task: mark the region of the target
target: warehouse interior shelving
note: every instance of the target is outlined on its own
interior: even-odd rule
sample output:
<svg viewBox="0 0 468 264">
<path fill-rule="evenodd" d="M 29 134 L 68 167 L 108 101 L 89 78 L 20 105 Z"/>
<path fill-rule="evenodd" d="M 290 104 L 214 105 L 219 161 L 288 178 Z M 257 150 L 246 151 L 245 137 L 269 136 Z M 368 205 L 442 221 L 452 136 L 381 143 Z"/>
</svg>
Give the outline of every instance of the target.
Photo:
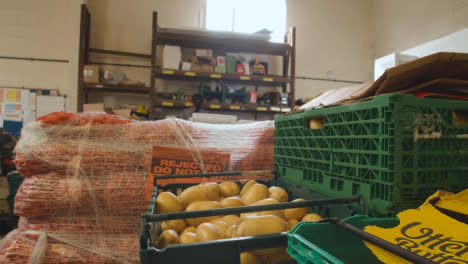
<svg viewBox="0 0 468 264">
<path fill-rule="evenodd" d="M 191 81 L 223 81 L 223 83 L 252 85 L 256 87 L 260 86 L 281 87 L 283 93 L 289 92 L 289 106 L 279 106 L 248 104 L 230 104 L 202 103 L 199 108 L 212 111 L 221 110 L 243 112 L 286 113 L 294 108 L 295 94 L 295 37 L 296 32 L 294 27 L 290 28 L 286 34 L 284 43 L 277 43 L 260 40 L 224 37 L 210 37 L 171 32 L 158 26 L 158 13 L 153 11 L 151 54 L 138 53 L 94 48 L 89 48 L 91 16 L 86 6 L 82 4 L 81 15 L 78 78 L 78 111 L 83 111 L 83 104 L 88 103 L 90 92 L 95 91 L 121 93 L 145 94 L 149 96 L 150 100 L 149 115 L 150 119 L 154 119 L 154 111 L 156 107 L 172 108 L 184 108 L 195 107 L 193 102 L 163 99 L 156 97 L 157 84 L 155 79 Z M 184 48 L 200 48 L 211 49 L 217 52 L 238 52 L 273 55 L 282 57 L 282 75 L 269 75 L 263 76 L 220 73 L 213 72 L 209 73 L 168 69 L 164 69 L 157 65 L 157 45 L 175 45 Z M 116 85 L 100 83 L 85 83 L 83 77 L 84 64 L 95 64 L 146 68 L 151 69 L 150 80 L 150 86 L 136 85 Z M 90 53 L 106 54 L 116 56 L 131 57 L 150 60 L 150 65 L 116 64 L 90 61 Z"/>
</svg>

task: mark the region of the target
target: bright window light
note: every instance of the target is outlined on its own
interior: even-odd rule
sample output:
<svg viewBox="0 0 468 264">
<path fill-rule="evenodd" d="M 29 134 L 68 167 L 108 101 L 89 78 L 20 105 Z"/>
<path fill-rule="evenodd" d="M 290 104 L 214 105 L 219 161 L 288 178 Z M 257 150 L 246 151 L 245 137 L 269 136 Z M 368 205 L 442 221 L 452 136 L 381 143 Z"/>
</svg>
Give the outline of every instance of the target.
<svg viewBox="0 0 468 264">
<path fill-rule="evenodd" d="M 241 32 L 244 33 L 253 33 L 265 29 L 273 31 L 271 41 L 276 42 L 283 42 L 284 35 L 286 30 L 286 5 L 285 0 L 206 0 L 207 9 L 206 14 L 206 29 L 213 30 Z"/>
</svg>

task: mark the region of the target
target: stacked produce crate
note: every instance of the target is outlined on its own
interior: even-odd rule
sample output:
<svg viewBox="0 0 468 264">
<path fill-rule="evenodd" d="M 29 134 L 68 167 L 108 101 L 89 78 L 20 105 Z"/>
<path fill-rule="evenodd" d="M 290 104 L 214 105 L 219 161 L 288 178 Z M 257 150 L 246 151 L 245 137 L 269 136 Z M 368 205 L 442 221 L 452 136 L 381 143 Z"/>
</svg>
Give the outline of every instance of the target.
<svg viewBox="0 0 468 264">
<path fill-rule="evenodd" d="M 381 95 L 371 100 L 346 105 L 313 109 L 294 114 L 276 117 L 275 152 L 275 168 L 282 179 L 307 188 L 329 197 L 339 197 L 358 194 L 363 195 L 370 208 L 376 215 L 391 216 L 405 209 L 418 207 L 429 195 L 440 189 L 456 192 L 468 188 L 468 151 L 468 127 L 460 118 L 468 112 L 468 104 L 464 101 L 419 98 L 406 94 Z"/>
</svg>

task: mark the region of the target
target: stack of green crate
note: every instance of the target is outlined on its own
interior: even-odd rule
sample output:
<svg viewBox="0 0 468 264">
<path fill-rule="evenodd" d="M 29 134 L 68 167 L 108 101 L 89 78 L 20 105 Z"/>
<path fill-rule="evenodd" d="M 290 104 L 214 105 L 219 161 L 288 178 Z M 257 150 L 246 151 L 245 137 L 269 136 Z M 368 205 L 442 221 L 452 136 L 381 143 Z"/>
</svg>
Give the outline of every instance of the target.
<svg viewBox="0 0 468 264">
<path fill-rule="evenodd" d="M 440 189 L 456 192 L 468 188 L 468 101 L 417 98 L 409 94 L 391 94 L 378 96 L 372 100 L 339 106 L 318 108 L 288 115 L 275 117 L 275 167 L 281 179 L 330 197 L 339 197 L 358 194 L 363 195 L 370 209 L 379 215 L 391 216 L 405 209 L 418 207 L 429 195 Z"/>
</svg>

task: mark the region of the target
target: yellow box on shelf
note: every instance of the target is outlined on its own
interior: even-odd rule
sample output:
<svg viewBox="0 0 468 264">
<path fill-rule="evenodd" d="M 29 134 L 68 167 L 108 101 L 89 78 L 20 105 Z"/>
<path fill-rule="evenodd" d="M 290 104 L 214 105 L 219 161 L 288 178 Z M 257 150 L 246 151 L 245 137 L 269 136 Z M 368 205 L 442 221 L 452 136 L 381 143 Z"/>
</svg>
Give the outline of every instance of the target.
<svg viewBox="0 0 468 264">
<path fill-rule="evenodd" d="M 195 76 L 198 74 L 195 72 L 185 72 L 184 75 L 187 76 Z"/>
<path fill-rule="evenodd" d="M 174 74 L 175 73 L 174 70 L 170 70 L 166 69 L 161 71 L 163 72 L 161 73 L 166 74 Z"/>
<path fill-rule="evenodd" d="M 263 80 L 265 82 L 273 82 L 273 78 L 268 77 L 264 77 Z"/>
<path fill-rule="evenodd" d="M 250 76 L 240 76 L 240 80 L 250 80 Z"/>
<path fill-rule="evenodd" d="M 256 110 L 259 111 L 267 111 L 267 107 L 257 107 Z"/>
<path fill-rule="evenodd" d="M 214 109 L 220 109 L 221 107 L 221 105 L 209 105 L 209 108 Z"/>
<path fill-rule="evenodd" d="M 191 102 L 185 102 L 185 106 L 188 107 L 194 106 L 193 105 L 193 103 Z"/>
<path fill-rule="evenodd" d="M 163 106 L 172 106 L 175 104 L 172 102 L 164 101 L 160 104 Z"/>
<path fill-rule="evenodd" d="M 231 105 L 230 104 L 229 109 L 234 110 L 240 110 L 241 109 L 239 105 Z"/>
<path fill-rule="evenodd" d="M 210 74 L 210 77 L 213 78 L 221 78 L 221 75 L 219 74 Z"/>
</svg>

